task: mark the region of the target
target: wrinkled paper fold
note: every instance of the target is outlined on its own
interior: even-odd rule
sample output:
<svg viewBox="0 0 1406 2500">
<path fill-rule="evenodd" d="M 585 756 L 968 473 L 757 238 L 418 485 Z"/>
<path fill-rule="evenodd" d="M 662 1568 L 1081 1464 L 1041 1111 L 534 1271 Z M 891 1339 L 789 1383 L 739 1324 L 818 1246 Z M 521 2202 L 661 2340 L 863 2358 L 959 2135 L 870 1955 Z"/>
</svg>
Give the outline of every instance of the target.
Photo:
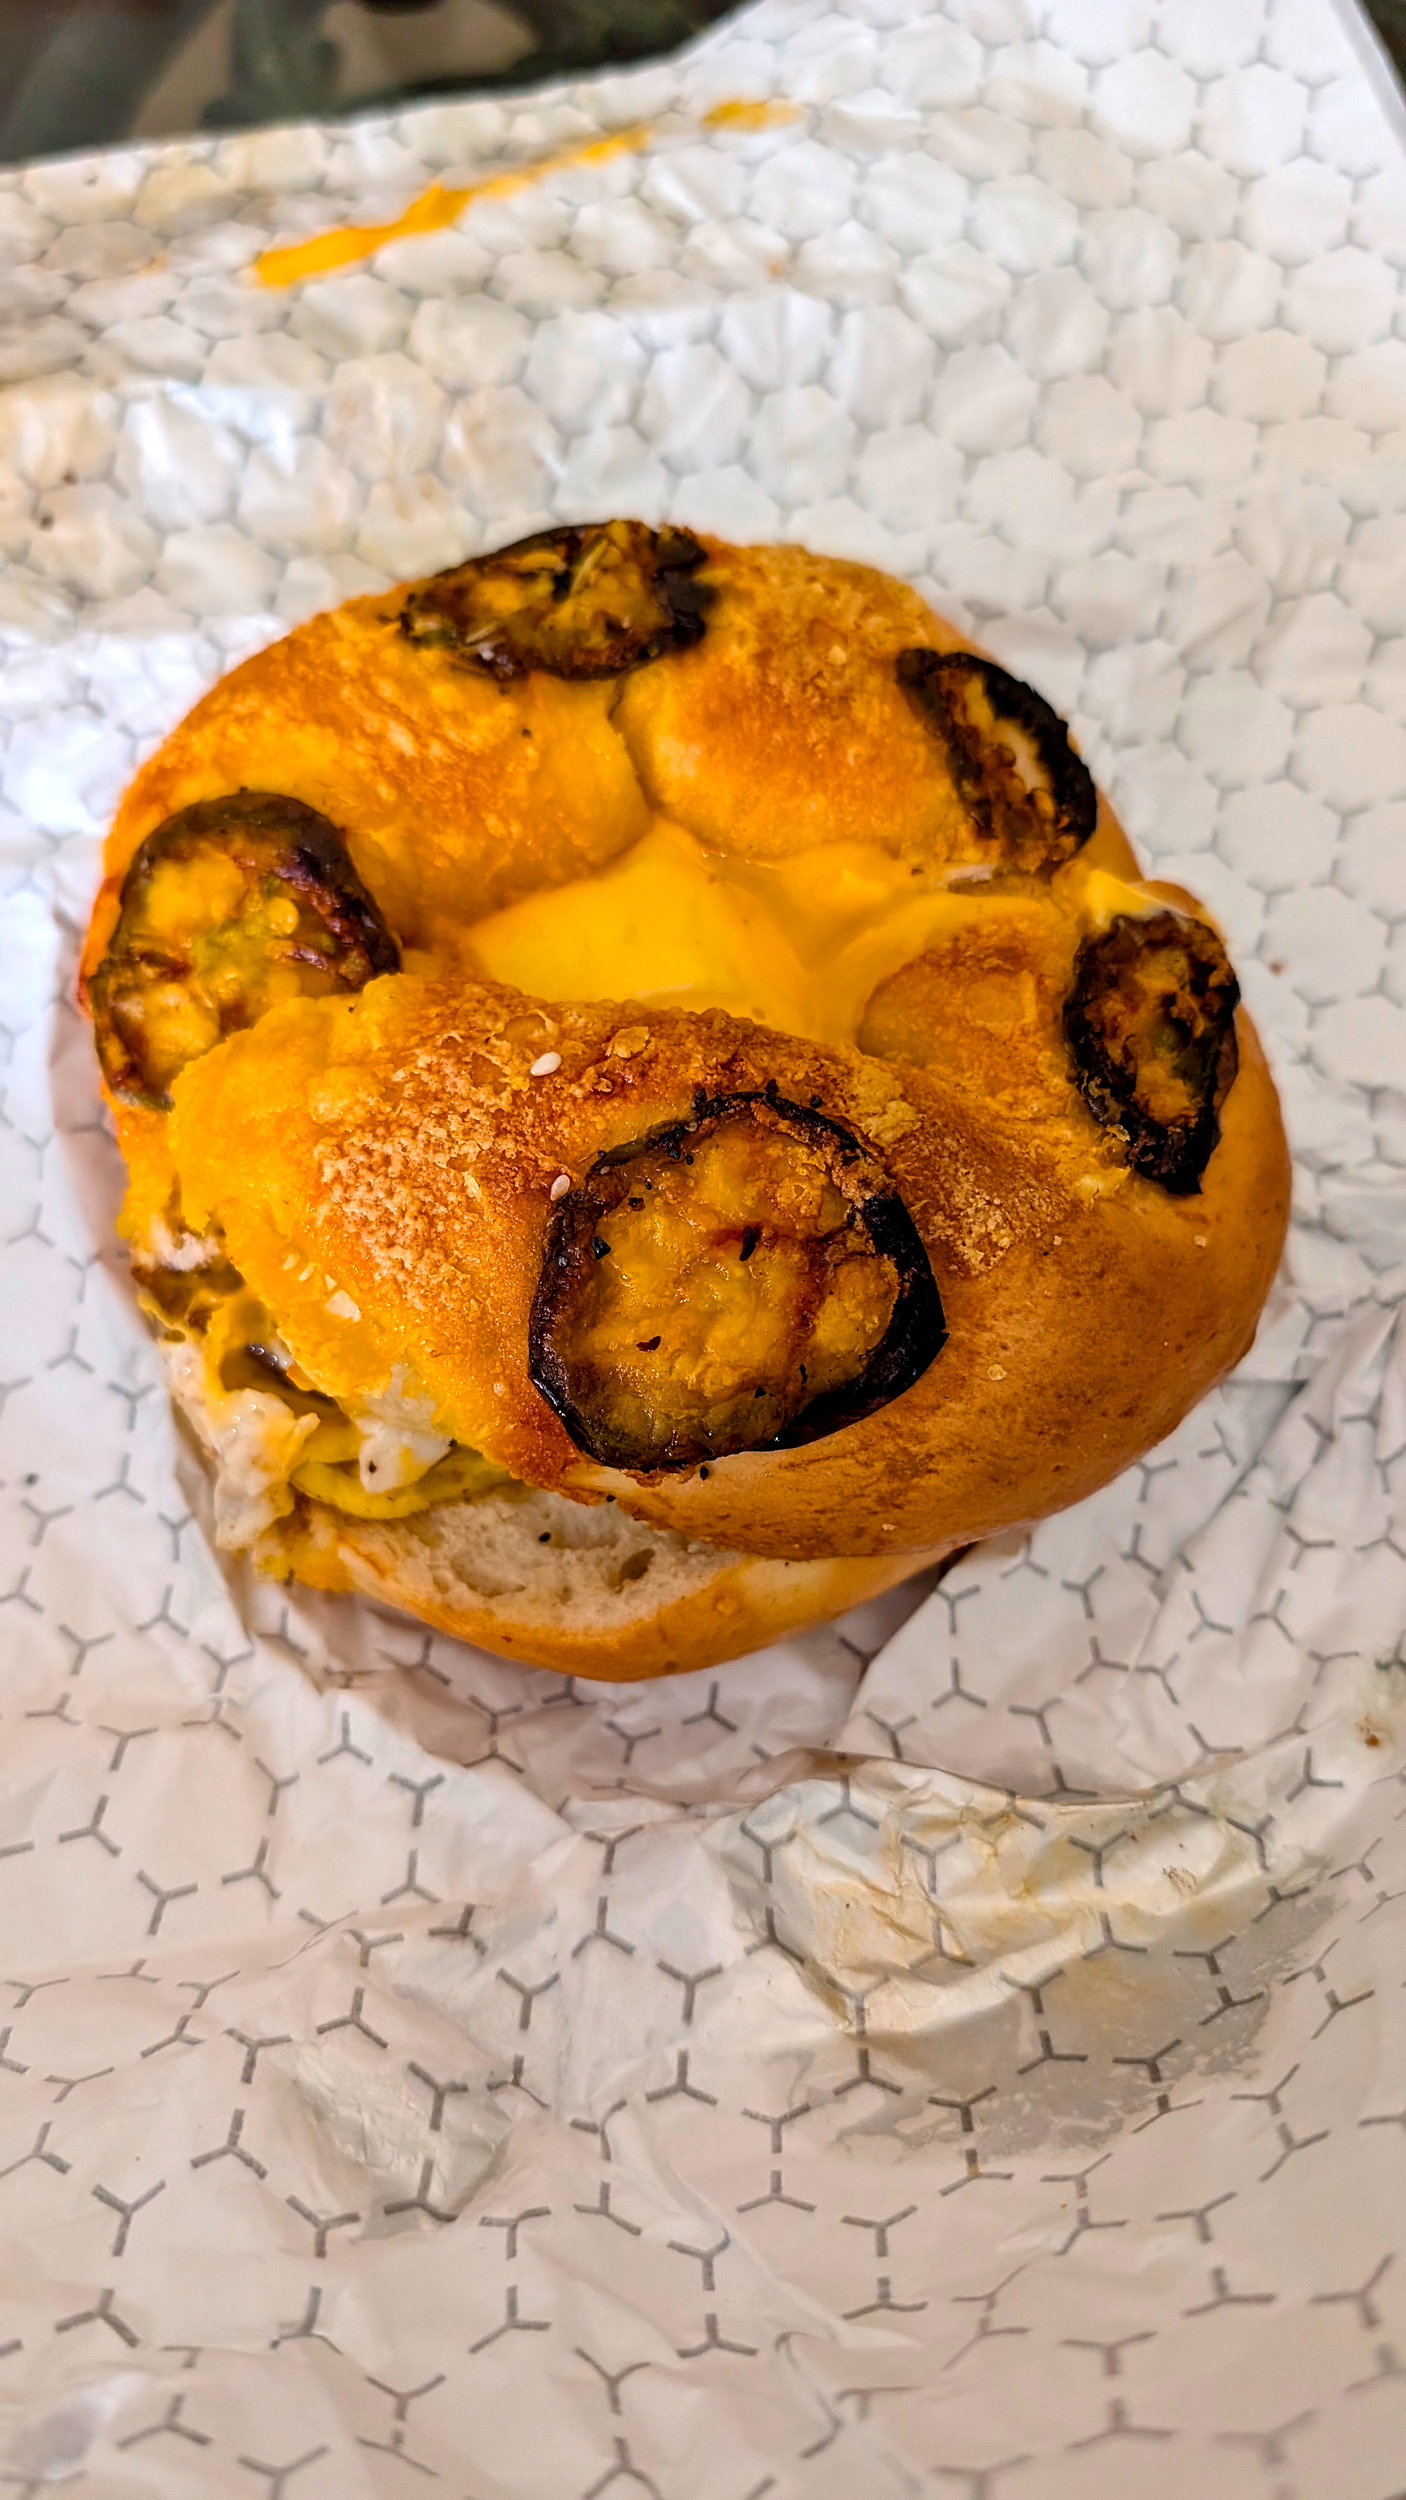
<svg viewBox="0 0 1406 2500">
<path fill-rule="evenodd" d="M 0 1808 L 0 2477 L 29 2492 L 389 2500 L 423 2484 L 487 2500 L 850 2500 L 1115 2500 L 1385 2500 L 1406 2449 L 1402 1956 L 1406 1935 L 1406 950 L 1406 433 L 1400 120 L 1355 19 L 1293 0 L 953 0 L 762 0 L 676 60 L 572 89 L 47 163 L 0 178 L 5 294 L 0 421 L 5 1292 L 0 1308 L 5 1748 Z M 200 1471 L 174 1427 L 111 1234 L 119 1179 L 71 986 L 104 821 L 131 768 L 220 670 L 323 602 L 608 507 L 868 558 L 904 574 L 1066 710 L 1155 872 L 1187 883 L 1222 917 L 1284 1088 L 1299 1177 L 1290 1260 L 1252 1356 L 1161 1448 L 1095 1500 L 799 1643 L 667 1685 L 593 1688 L 511 1668 L 364 1605 L 260 1587 L 213 1559 Z M 301 289 L 260 288 L 255 252 L 643 120 L 646 145 L 555 172 Z M 765 129 L 703 118 L 733 97 L 794 106 Z"/>
</svg>

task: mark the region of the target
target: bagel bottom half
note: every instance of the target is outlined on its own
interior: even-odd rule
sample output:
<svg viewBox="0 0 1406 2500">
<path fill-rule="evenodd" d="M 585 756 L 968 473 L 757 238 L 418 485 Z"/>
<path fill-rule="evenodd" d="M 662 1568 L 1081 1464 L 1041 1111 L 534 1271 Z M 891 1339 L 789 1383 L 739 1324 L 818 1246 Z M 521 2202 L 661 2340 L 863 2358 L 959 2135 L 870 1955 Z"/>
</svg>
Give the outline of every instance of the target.
<svg viewBox="0 0 1406 2500">
<path fill-rule="evenodd" d="M 261 1568 L 330 1591 L 356 1591 L 508 1659 L 594 1680 L 633 1681 L 709 1667 L 809 1629 L 886 1590 L 940 1558 L 936 1554 L 792 1561 L 743 1554 L 648 1526 L 610 1502 L 589 1506 L 550 1491 L 515 1485 L 399 1520 L 357 1521 L 315 1502 L 273 1525 L 259 1542 Z"/>
</svg>

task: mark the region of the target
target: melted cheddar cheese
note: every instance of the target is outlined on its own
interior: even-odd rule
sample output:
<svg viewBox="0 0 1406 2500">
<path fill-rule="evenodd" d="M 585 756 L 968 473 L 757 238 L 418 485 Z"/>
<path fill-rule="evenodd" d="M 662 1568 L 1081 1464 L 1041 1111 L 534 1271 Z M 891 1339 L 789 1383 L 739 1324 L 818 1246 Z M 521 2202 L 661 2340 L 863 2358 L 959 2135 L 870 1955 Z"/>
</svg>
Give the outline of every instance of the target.
<svg viewBox="0 0 1406 2500">
<path fill-rule="evenodd" d="M 477 922 L 467 933 L 466 951 L 483 974 L 549 1001 L 624 999 L 694 1009 L 713 1007 L 833 1047 L 854 1047 L 868 1003 L 882 983 L 937 942 L 979 919 L 985 926 L 1031 909 L 1028 881 L 1007 891 L 971 868 L 918 870 L 875 844 L 854 841 L 820 844 L 773 863 L 708 850 L 682 827 L 657 817 L 644 837 L 618 861 L 597 874 L 528 897 Z M 1118 912 L 1147 912 L 1152 894 L 1105 869 L 1075 863 L 1045 889 L 1083 931 L 1103 928 Z"/>
</svg>

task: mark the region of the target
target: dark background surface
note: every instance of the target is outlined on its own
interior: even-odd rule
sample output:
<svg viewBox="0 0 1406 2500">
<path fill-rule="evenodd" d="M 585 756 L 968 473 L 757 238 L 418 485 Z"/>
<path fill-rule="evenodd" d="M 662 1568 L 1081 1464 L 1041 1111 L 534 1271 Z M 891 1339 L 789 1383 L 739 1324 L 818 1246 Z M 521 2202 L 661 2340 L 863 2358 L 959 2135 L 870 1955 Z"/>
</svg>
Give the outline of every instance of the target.
<svg viewBox="0 0 1406 2500">
<path fill-rule="evenodd" d="M 132 136 L 155 137 L 376 107 L 426 95 L 483 91 L 641 59 L 673 49 L 728 12 L 736 0 L 0 0 L 0 160 L 9 162 Z"/>
<path fill-rule="evenodd" d="M 0 162 L 95 145 L 129 136 L 155 137 L 360 109 L 437 93 L 482 91 L 644 58 L 672 49 L 727 12 L 735 0 L 0 0 Z M 1406 80 L 1406 0 L 1368 0 L 1368 10 L 1400 75 Z"/>
</svg>

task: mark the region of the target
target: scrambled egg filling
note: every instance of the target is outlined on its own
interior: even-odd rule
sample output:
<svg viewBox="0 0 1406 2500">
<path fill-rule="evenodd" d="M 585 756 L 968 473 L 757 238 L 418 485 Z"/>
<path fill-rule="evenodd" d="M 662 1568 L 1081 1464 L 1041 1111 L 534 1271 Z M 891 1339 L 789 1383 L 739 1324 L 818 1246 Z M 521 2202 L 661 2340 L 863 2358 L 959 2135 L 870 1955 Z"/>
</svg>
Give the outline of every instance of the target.
<svg viewBox="0 0 1406 2500">
<path fill-rule="evenodd" d="M 445 1502 L 472 1499 L 512 1480 L 506 1472 L 473 1450 L 426 1430 L 422 1399 L 379 1399 L 374 1410 L 350 1414 L 320 1392 L 292 1360 L 265 1308 L 210 1242 L 201 1263 L 190 1268 L 169 1264 L 139 1270 L 140 1282 L 160 1321 L 171 1378 L 216 1464 L 216 1528 L 220 1544 L 237 1550 L 251 1543 L 303 1495 L 355 1518 L 400 1520 Z"/>
</svg>

